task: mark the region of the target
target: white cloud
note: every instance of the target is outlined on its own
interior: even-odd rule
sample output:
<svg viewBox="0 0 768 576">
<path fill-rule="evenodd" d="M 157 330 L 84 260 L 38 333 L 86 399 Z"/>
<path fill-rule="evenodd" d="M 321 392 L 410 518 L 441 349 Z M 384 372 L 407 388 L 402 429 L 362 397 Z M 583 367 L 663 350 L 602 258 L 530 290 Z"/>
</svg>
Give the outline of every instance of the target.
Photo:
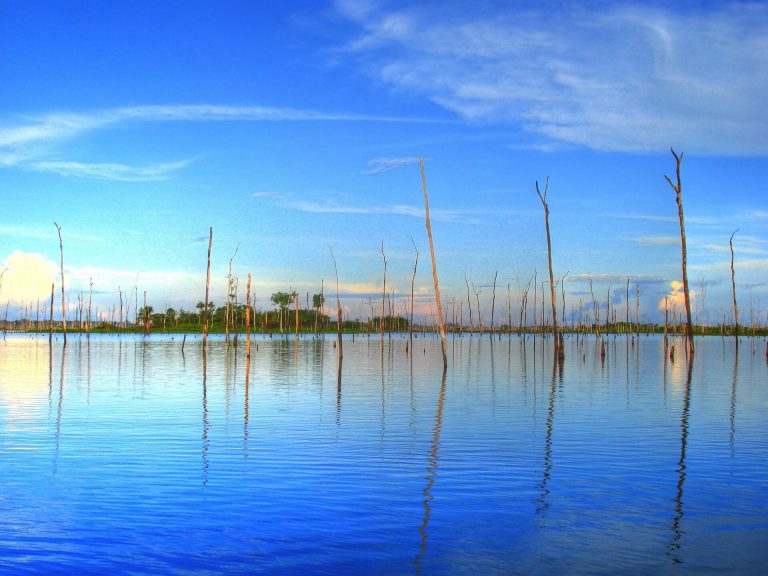
<svg viewBox="0 0 768 576">
<path fill-rule="evenodd" d="M 423 208 L 419 206 L 400 205 L 378 206 L 349 206 L 327 203 L 322 203 L 307 201 L 295 201 L 282 204 L 286 207 L 304 212 L 314 213 L 335 214 L 386 215 L 408 216 L 422 219 L 425 217 Z M 430 220 L 446 222 L 470 224 L 478 224 L 478 219 L 472 217 L 465 211 L 431 209 L 430 214 Z"/>
<path fill-rule="evenodd" d="M 141 167 L 137 167 L 113 163 L 90 163 L 55 161 L 34 162 L 27 166 L 33 170 L 50 171 L 65 176 L 89 178 L 102 180 L 132 182 L 149 181 L 159 181 L 169 179 L 171 174 L 187 166 L 190 161 L 181 161 L 170 163 L 153 164 Z"/>
<path fill-rule="evenodd" d="M 398 89 L 418 93 L 470 120 L 516 123 L 531 132 L 554 140 L 596 149 L 643 152 L 668 150 L 670 144 L 691 152 L 725 154 L 768 154 L 768 109 L 764 105 L 768 60 L 768 6 L 763 3 L 712 5 L 696 10 L 677 11 L 640 5 L 619 5 L 597 8 L 569 5 L 550 11 L 545 4 L 538 11 L 515 4 L 495 4 L 485 12 L 481 3 L 470 15 L 462 3 L 446 3 L 412 6 L 395 11 L 371 7 L 352 11 L 348 2 L 340 4 L 340 13 L 360 25 L 361 34 L 346 46 L 346 53 L 379 80 Z"/>
<path fill-rule="evenodd" d="M 195 105 L 150 105 L 99 110 L 80 113 L 52 113 L 27 119 L 25 124 L 17 126 L 0 127 L 0 148 L 16 148 L 29 144 L 59 141 L 86 132 L 128 122 L 150 121 L 154 122 L 169 121 L 201 122 L 220 121 L 361 121 L 435 123 L 431 119 L 380 116 L 346 113 L 330 113 L 311 110 L 258 106 L 235 106 L 199 104 Z"/>
<path fill-rule="evenodd" d="M 683 288 L 683 283 L 679 281 L 671 281 L 669 284 L 669 290 L 667 294 L 659 300 L 657 308 L 661 311 L 664 311 L 666 306 L 669 311 L 677 309 L 680 310 L 684 310 L 685 302 L 685 296 Z M 689 282 L 689 299 L 693 302 L 698 296 L 697 292 L 691 288 Z"/>
<path fill-rule="evenodd" d="M 368 163 L 368 169 L 363 173 L 373 175 L 378 174 L 399 168 L 405 166 L 419 163 L 419 157 L 390 158 L 384 157 L 372 159 Z"/>
<path fill-rule="evenodd" d="M 0 271 L 3 275 L 0 281 L 0 303 L 25 301 L 28 303 L 38 299 L 44 299 L 50 296 L 51 284 L 57 280 L 58 268 L 55 262 L 46 259 L 41 253 L 27 253 L 16 250 L 6 258 Z"/>
<path fill-rule="evenodd" d="M 680 244 L 680 238 L 675 236 L 643 236 L 641 237 L 633 238 L 633 242 L 641 245 L 652 246 L 672 246 Z"/>
</svg>

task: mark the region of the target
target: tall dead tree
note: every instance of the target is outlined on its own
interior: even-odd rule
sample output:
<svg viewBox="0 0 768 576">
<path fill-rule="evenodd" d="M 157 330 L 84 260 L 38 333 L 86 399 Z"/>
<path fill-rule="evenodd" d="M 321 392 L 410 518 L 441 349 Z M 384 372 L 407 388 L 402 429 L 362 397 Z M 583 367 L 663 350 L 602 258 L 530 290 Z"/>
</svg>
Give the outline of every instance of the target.
<svg viewBox="0 0 768 576">
<path fill-rule="evenodd" d="M 251 311 L 251 274 L 248 272 L 247 283 L 246 306 L 245 314 L 246 334 L 246 358 L 248 362 L 250 359 L 250 339 L 251 317 L 250 313 Z"/>
<path fill-rule="evenodd" d="M 335 257 L 332 248 L 331 251 L 331 255 L 333 262 L 336 280 L 336 289 L 337 311 L 337 320 L 338 342 L 338 357 L 341 362 L 343 358 L 342 322 L 342 312 L 340 303 L 338 273 Z M 339 376 L 341 369 L 341 363 L 339 369 Z"/>
<path fill-rule="evenodd" d="M 66 310 L 65 297 L 65 288 L 64 267 L 63 244 L 61 233 L 61 228 L 54 220 L 54 224 L 57 229 L 59 239 L 60 247 L 61 275 L 61 302 L 62 318 L 63 340 L 64 346 L 66 346 L 67 340 Z"/>
<path fill-rule="evenodd" d="M 447 359 L 446 342 L 444 322 L 442 307 L 442 302 L 440 294 L 437 267 L 435 258 L 434 247 L 429 212 L 427 185 L 425 173 L 423 157 L 419 158 L 422 181 L 425 206 L 425 213 L 426 227 L 429 240 L 436 300 L 443 361 L 443 369 L 447 370 Z"/>
<path fill-rule="evenodd" d="M 492 302 L 491 314 L 490 333 L 490 338 L 493 339 L 494 325 L 495 300 L 496 294 L 496 284 L 498 273 L 496 270 L 494 277 L 493 283 Z"/>
<path fill-rule="evenodd" d="M 93 282 L 91 277 L 90 279 L 88 307 L 87 329 L 87 333 L 90 335 L 91 331 L 92 317 L 92 294 Z M 97 316 L 98 314 L 98 306 L 97 308 Z"/>
<path fill-rule="evenodd" d="M 54 310 L 54 299 L 55 285 L 53 282 L 51 285 L 51 294 L 50 309 L 49 332 L 49 345 L 52 341 L 53 326 Z"/>
<path fill-rule="evenodd" d="M 412 276 L 411 289 L 411 298 L 410 321 L 409 326 L 410 348 L 411 352 L 413 349 L 413 330 L 414 308 L 415 301 L 414 298 L 414 288 L 418 262 L 419 252 L 412 237 L 411 239 L 416 255 Z"/>
<path fill-rule="evenodd" d="M 739 323 L 738 310 L 736 294 L 735 279 L 734 257 L 733 242 L 733 238 L 738 229 L 731 234 L 729 241 L 731 259 L 730 260 L 732 287 L 733 308 L 734 312 L 735 332 L 736 343 L 738 347 Z"/>
<path fill-rule="evenodd" d="M 207 271 L 206 278 L 205 299 L 203 305 L 203 349 L 205 349 L 207 344 L 208 326 L 209 295 L 210 275 L 210 267 L 213 231 L 212 225 L 209 230 L 209 239 L 207 257 Z"/>
<path fill-rule="evenodd" d="M 687 254 L 686 239 L 682 198 L 681 193 L 681 187 L 680 168 L 684 153 L 676 154 L 674 150 L 670 150 L 676 162 L 676 182 L 673 182 L 670 177 L 665 175 L 665 178 L 676 193 L 676 201 L 678 208 L 678 212 L 680 227 L 682 262 L 682 275 L 685 305 L 687 318 L 687 337 L 689 351 L 692 357 L 694 353 L 694 346 L 692 322 L 688 279 L 687 274 Z"/>
<path fill-rule="evenodd" d="M 227 278 L 228 290 L 228 294 L 225 318 L 225 339 L 228 345 L 230 341 L 230 325 L 234 326 L 233 317 L 235 302 L 237 295 L 237 289 L 236 280 L 232 273 L 232 263 L 239 250 L 239 244 L 229 261 Z"/>
<path fill-rule="evenodd" d="M 549 278 L 552 314 L 552 332 L 554 340 L 555 352 L 560 353 L 558 337 L 557 315 L 556 296 L 556 287 L 554 281 L 551 250 L 551 243 L 549 221 L 549 209 L 546 200 L 548 189 L 548 185 L 549 177 L 547 177 L 543 194 L 540 190 L 538 181 L 535 182 L 536 191 L 541 201 L 544 210 L 548 257 Z"/>
<path fill-rule="evenodd" d="M 385 313 L 386 291 L 386 283 L 387 261 L 384 250 L 384 243 L 382 239 L 381 246 L 381 252 L 384 266 L 383 277 L 382 302 L 380 322 L 380 327 L 381 341 L 382 347 L 384 340 L 384 330 L 385 328 L 384 323 Z"/>
</svg>

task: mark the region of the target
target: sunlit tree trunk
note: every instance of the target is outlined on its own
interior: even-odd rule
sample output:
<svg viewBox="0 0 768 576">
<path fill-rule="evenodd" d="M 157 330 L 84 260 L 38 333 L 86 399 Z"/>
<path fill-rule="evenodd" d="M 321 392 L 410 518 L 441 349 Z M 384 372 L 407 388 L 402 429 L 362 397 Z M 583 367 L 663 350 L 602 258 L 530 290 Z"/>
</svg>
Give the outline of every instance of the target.
<svg viewBox="0 0 768 576">
<path fill-rule="evenodd" d="M 680 226 L 681 244 L 683 286 L 686 315 L 686 319 L 688 348 L 692 357 L 694 353 L 694 343 L 692 325 L 690 300 L 687 270 L 687 254 L 686 239 L 682 198 L 681 193 L 681 187 L 680 168 L 683 157 L 682 151 L 678 156 L 672 148 L 671 152 L 676 162 L 676 182 L 673 182 L 667 175 L 665 178 L 676 193 L 676 201 L 678 208 L 678 213 Z"/>
<path fill-rule="evenodd" d="M 429 214 L 428 196 L 423 157 L 419 157 L 419 161 L 422 179 L 425 208 L 425 213 L 426 227 L 429 239 L 435 292 L 438 316 L 444 371 L 447 367 L 447 357 L 445 331 L 442 307 L 442 302 L 440 294 L 437 268 L 434 251 L 434 247 Z"/>
<path fill-rule="evenodd" d="M 54 220 L 54 224 L 57 229 L 60 245 L 61 273 L 61 298 L 63 341 L 65 347 L 67 342 L 66 308 L 65 299 L 65 288 L 64 267 L 63 244 L 61 233 L 61 228 Z"/>
<path fill-rule="evenodd" d="M 552 334 L 553 334 L 555 350 L 558 355 L 560 353 L 558 338 L 557 313 L 556 300 L 556 287 L 554 283 L 551 249 L 551 245 L 549 221 L 549 209 L 546 201 L 546 197 L 548 189 L 548 182 L 549 178 L 547 177 L 543 194 L 540 190 L 538 182 L 536 180 L 536 190 L 542 204 L 544 210 L 547 245 L 550 289 L 552 317 Z"/>
<path fill-rule="evenodd" d="M 208 326 L 209 313 L 208 312 L 210 276 L 210 269 L 211 253 L 213 233 L 213 227 L 210 227 L 209 232 L 209 239 L 207 257 L 206 290 L 205 288 L 205 299 L 203 303 L 203 348 L 205 349 L 207 344 Z"/>
</svg>

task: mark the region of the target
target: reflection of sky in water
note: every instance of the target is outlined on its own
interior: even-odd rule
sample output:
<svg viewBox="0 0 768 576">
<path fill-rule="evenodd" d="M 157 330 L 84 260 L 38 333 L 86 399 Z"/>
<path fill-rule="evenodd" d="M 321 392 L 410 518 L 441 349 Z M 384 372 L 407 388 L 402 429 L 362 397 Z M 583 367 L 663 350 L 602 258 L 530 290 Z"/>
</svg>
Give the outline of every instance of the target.
<svg viewBox="0 0 768 576">
<path fill-rule="evenodd" d="M 0 426 L 9 431 L 23 424 L 41 423 L 47 414 L 49 395 L 49 350 L 48 342 L 39 338 L 24 340 L 16 338 L 0 341 Z"/>
<path fill-rule="evenodd" d="M 624 338 L 606 338 L 606 357 L 601 359 L 594 338 L 566 339 L 566 362 L 554 370 L 548 340 L 455 338 L 448 342 L 449 368 L 442 380 L 439 339 L 418 337 L 408 355 L 403 337 L 385 338 L 383 352 L 378 337 L 347 339 L 341 379 L 332 340 L 254 339 L 247 396 L 244 347 L 228 347 L 218 336 L 209 341 L 204 374 L 200 338 L 187 337 L 183 355 L 179 337 L 72 337 L 64 351 L 58 340 L 49 359 L 47 338 L 10 336 L 0 346 L 0 447 L 3 518 L 0 541 L 35 555 L 40 572 L 53 566 L 99 572 L 207 570 L 248 573 L 258 572 L 431 573 L 669 572 L 673 565 L 746 570 L 764 561 L 768 449 L 765 444 L 766 364 L 761 355 L 741 355 L 736 377 L 732 349 L 715 338 L 699 344 L 690 388 L 684 353 L 665 363 L 660 338 L 643 338 L 628 347 Z M 13 569 L 23 555 L 9 555 L 4 566 Z"/>
</svg>

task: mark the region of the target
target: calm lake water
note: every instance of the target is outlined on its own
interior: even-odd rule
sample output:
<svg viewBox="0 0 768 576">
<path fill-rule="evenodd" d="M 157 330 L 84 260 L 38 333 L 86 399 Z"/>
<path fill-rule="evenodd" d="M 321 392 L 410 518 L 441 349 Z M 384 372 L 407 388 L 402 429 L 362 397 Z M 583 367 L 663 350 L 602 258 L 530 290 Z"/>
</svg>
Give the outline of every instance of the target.
<svg viewBox="0 0 768 576">
<path fill-rule="evenodd" d="M 732 340 L 700 339 L 690 370 L 678 340 L 675 362 L 666 361 L 660 338 L 608 337 L 603 361 L 594 339 L 566 339 L 565 363 L 553 367 L 551 342 L 540 338 L 449 338 L 449 368 L 443 377 L 439 340 L 419 337 L 408 355 L 404 336 L 345 339 L 341 377 L 332 338 L 292 340 L 255 337 L 247 381 L 244 344 L 230 349 L 222 339 L 210 339 L 205 357 L 199 339 L 174 337 L 71 337 L 65 348 L 59 337 L 50 348 L 47 336 L 11 335 L 0 341 L 0 574 L 649 574 L 766 573 L 768 566 L 768 371 L 765 340 L 743 339 L 737 357 Z"/>
</svg>

